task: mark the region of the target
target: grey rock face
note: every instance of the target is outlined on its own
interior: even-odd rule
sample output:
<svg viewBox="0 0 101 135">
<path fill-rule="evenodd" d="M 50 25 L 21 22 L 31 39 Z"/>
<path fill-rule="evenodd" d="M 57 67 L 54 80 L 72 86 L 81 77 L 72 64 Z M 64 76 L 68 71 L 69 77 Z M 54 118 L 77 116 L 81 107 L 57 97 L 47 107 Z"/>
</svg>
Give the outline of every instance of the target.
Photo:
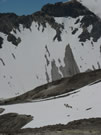
<svg viewBox="0 0 101 135">
<path fill-rule="evenodd" d="M 54 81 L 62 78 L 61 73 L 60 75 L 59 70 L 57 66 L 56 65 L 55 61 L 54 59 L 51 63 L 51 68 L 52 66 L 51 73 L 52 81 Z"/>
<path fill-rule="evenodd" d="M 78 73 L 80 73 L 80 71 L 74 58 L 72 51 L 69 44 L 68 46 L 67 44 L 66 50 L 65 48 L 65 53 L 64 60 L 65 66 L 63 67 L 64 66 L 57 67 L 57 66 L 54 59 L 51 63 L 51 64 L 52 70 L 51 68 L 51 73 L 52 81 L 54 81 L 62 78 L 63 77 L 67 77 L 72 76 Z M 60 72 L 59 71 L 61 71 L 61 75 Z"/>
<path fill-rule="evenodd" d="M 67 45 L 67 46 L 65 50 L 65 55 L 64 60 L 65 66 L 64 67 L 62 66 L 61 65 L 60 69 L 62 73 L 64 78 L 65 77 L 75 75 L 75 74 L 80 73 L 80 71 L 74 58 L 72 51 L 70 47 L 70 45 Z"/>
</svg>

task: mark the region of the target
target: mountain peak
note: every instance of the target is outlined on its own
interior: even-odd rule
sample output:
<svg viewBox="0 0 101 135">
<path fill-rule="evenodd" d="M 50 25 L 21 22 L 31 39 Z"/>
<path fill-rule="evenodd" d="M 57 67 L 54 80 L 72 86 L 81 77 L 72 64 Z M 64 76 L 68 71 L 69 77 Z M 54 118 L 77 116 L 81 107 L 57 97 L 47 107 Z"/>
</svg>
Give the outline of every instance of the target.
<svg viewBox="0 0 101 135">
<path fill-rule="evenodd" d="M 91 14 L 92 13 L 79 2 L 75 0 L 70 0 L 72 1 L 66 2 L 64 3 L 60 2 L 53 4 L 48 4 L 42 7 L 44 8 L 40 9 L 47 14 L 51 16 L 57 17 L 61 17 L 70 16 L 75 18 L 81 15 Z"/>
</svg>

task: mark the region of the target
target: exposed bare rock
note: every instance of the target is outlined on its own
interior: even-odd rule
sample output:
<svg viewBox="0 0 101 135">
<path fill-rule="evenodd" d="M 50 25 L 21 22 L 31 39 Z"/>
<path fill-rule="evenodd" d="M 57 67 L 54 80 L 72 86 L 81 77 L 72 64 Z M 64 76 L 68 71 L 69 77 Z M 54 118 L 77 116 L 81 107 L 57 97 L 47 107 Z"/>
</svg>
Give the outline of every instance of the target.
<svg viewBox="0 0 101 135">
<path fill-rule="evenodd" d="M 0 32 L 2 32 L 6 34 L 9 34 L 14 28 L 19 30 L 19 24 L 22 24 L 24 26 L 22 27 L 30 28 L 30 27 L 32 23 L 32 16 L 31 15 L 29 16 L 17 16 L 16 14 L 12 13 L 0 13 Z"/>
<path fill-rule="evenodd" d="M 32 16 L 31 15 L 29 16 L 17 16 L 16 14 L 12 13 L 0 13 L 0 32 L 7 34 L 9 36 L 7 38 L 9 42 L 13 42 L 11 43 L 17 46 L 21 41 L 20 36 L 18 39 L 13 35 L 10 33 L 12 30 L 16 33 L 16 29 L 20 31 L 19 29 L 19 25 L 22 24 L 24 28 L 27 27 L 25 28 L 30 28 L 30 27 L 32 23 Z M 0 40 L 0 44 L 1 46 L 3 41 L 1 38 Z"/>
<path fill-rule="evenodd" d="M 0 108 L 0 114 L 4 112 L 6 110 L 4 108 Z"/>
<path fill-rule="evenodd" d="M 13 34 L 9 34 L 7 38 L 8 41 L 11 42 L 13 42 L 11 43 L 17 46 L 21 41 L 20 37 L 16 38 Z"/>
<path fill-rule="evenodd" d="M 60 67 L 61 73 L 62 71 L 63 77 L 65 77 L 75 75 L 75 74 L 80 73 L 79 69 L 76 62 L 71 49 L 69 44 L 68 46 L 67 44 L 65 51 L 65 55 L 64 60 L 65 66 L 64 67 L 62 66 Z"/>
<path fill-rule="evenodd" d="M 51 68 L 52 66 L 51 70 L 51 73 L 52 81 L 58 80 L 62 78 L 63 77 L 61 76 L 66 77 L 72 76 L 78 73 L 80 73 L 80 71 L 78 67 L 72 52 L 70 45 L 67 45 L 65 49 L 65 51 L 64 62 L 65 66 L 62 66 L 62 65 L 58 68 L 54 59 L 51 63 Z M 60 73 L 61 70 L 61 75 Z M 60 63 L 61 65 L 61 62 Z"/>
<path fill-rule="evenodd" d="M 55 4 L 48 4 L 44 6 L 43 5 L 42 11 L 51 16 L 58 17 L 63 17 L 68 16 L 66 17 L 70 16 L 75 18 L 76 17 L 88 14 L 94 14 L 92 13 L 83 6 L 83 5 L 76 1 L 72 0 L 72 1 L 65 3 L 59 2 Z"/>
<path fill-rule="evenodd" d="M 55 61 L 54 59 L 51 63 L 51 68 L 52 66 L 51 73 L 52 81 L 54 81 L 58 80 L 62 78 L 61 74 L 60 74 L 57 66 L 56 65 Z"/>
<path fill-rule="evenodd" d="M 0 36 L 0 48 L 2 48 L 3 40 L 2 36 L 1 38 Z"/>
<path fill-rule="evenodd" d="M 32 116 L 28 115 L 20 115 L 16 113 L 7 113 L 9 114 L 0 115 L 0 132 L 2 132 L 15 131 L 20 129 L 28 123 L 33 119 Z"/>
<path fill-rule="evenodd" d="M 86 15 L 82 18 L 81 22 L 81 26 L 83 30 L 83 31 L 79 36 L 81 42 L 85 42 L 88 38 L 89 41 L 92 36 L 94 42 L 98 42 L 97 41 L 101 36 L 101 30 L 98 28 L 101 27 L 101 19 L 100 19 L 95 15 Z M 91 32 L 88 32 L 87 27 L 89 26 L 92 25 L 92 29 Z"/>
</svg>

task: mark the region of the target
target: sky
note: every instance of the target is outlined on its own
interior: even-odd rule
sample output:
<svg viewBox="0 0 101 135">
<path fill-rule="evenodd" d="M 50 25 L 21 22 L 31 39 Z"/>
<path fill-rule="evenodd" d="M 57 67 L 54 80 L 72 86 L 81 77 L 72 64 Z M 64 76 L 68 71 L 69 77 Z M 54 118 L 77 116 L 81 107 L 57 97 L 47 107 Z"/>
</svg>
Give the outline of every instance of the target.
<svg viewBox="0 0 101 135">
<path fill-rule="evenodd" d="M 0 0 L 0 13 L 4 13 L 11 12 L 16 13 L 18 15 L 26 15 L 31 14 L 35 12 L 40 10 L 42 6 L 48 3 L 54 3 L 62 1 L 63 2 L 68 1 L 66 0 Z"/>
</svg>

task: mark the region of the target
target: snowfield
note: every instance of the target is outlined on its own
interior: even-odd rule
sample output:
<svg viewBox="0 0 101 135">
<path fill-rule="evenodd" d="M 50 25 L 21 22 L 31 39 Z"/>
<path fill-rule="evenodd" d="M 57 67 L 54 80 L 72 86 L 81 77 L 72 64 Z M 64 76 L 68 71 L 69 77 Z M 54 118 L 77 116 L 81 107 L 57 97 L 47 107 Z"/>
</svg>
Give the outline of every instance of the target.
<svg viewBox="0 0 101 135">
<path fill-rule="evenodd" d="M 32 122 L 31 122 L 24 127 L 24 128 L 28 128 L 28 127 L 32 128 L 45 126 L 48 125 L 52 125 L 61 123 L 62 124 L 66 124 L 71 121 L 86 118 L 92 118 L 101 117 L 101 106 L 100 108 L 101 100 L 101 82 L 93 85 L 90 85 L 77 90 L 78 92 L 69 96 L 62 98 L 51 100 L 40 102 L 35 102 L 22 104 L 18 104 L 5 106 L 0 106 L 4 108 L 5 108 L 5 112 L 3 114 L 11 112 L 15 112 L 20 114 L 24 114 L 31 115 L 34 117 Z"/>
</svg>

